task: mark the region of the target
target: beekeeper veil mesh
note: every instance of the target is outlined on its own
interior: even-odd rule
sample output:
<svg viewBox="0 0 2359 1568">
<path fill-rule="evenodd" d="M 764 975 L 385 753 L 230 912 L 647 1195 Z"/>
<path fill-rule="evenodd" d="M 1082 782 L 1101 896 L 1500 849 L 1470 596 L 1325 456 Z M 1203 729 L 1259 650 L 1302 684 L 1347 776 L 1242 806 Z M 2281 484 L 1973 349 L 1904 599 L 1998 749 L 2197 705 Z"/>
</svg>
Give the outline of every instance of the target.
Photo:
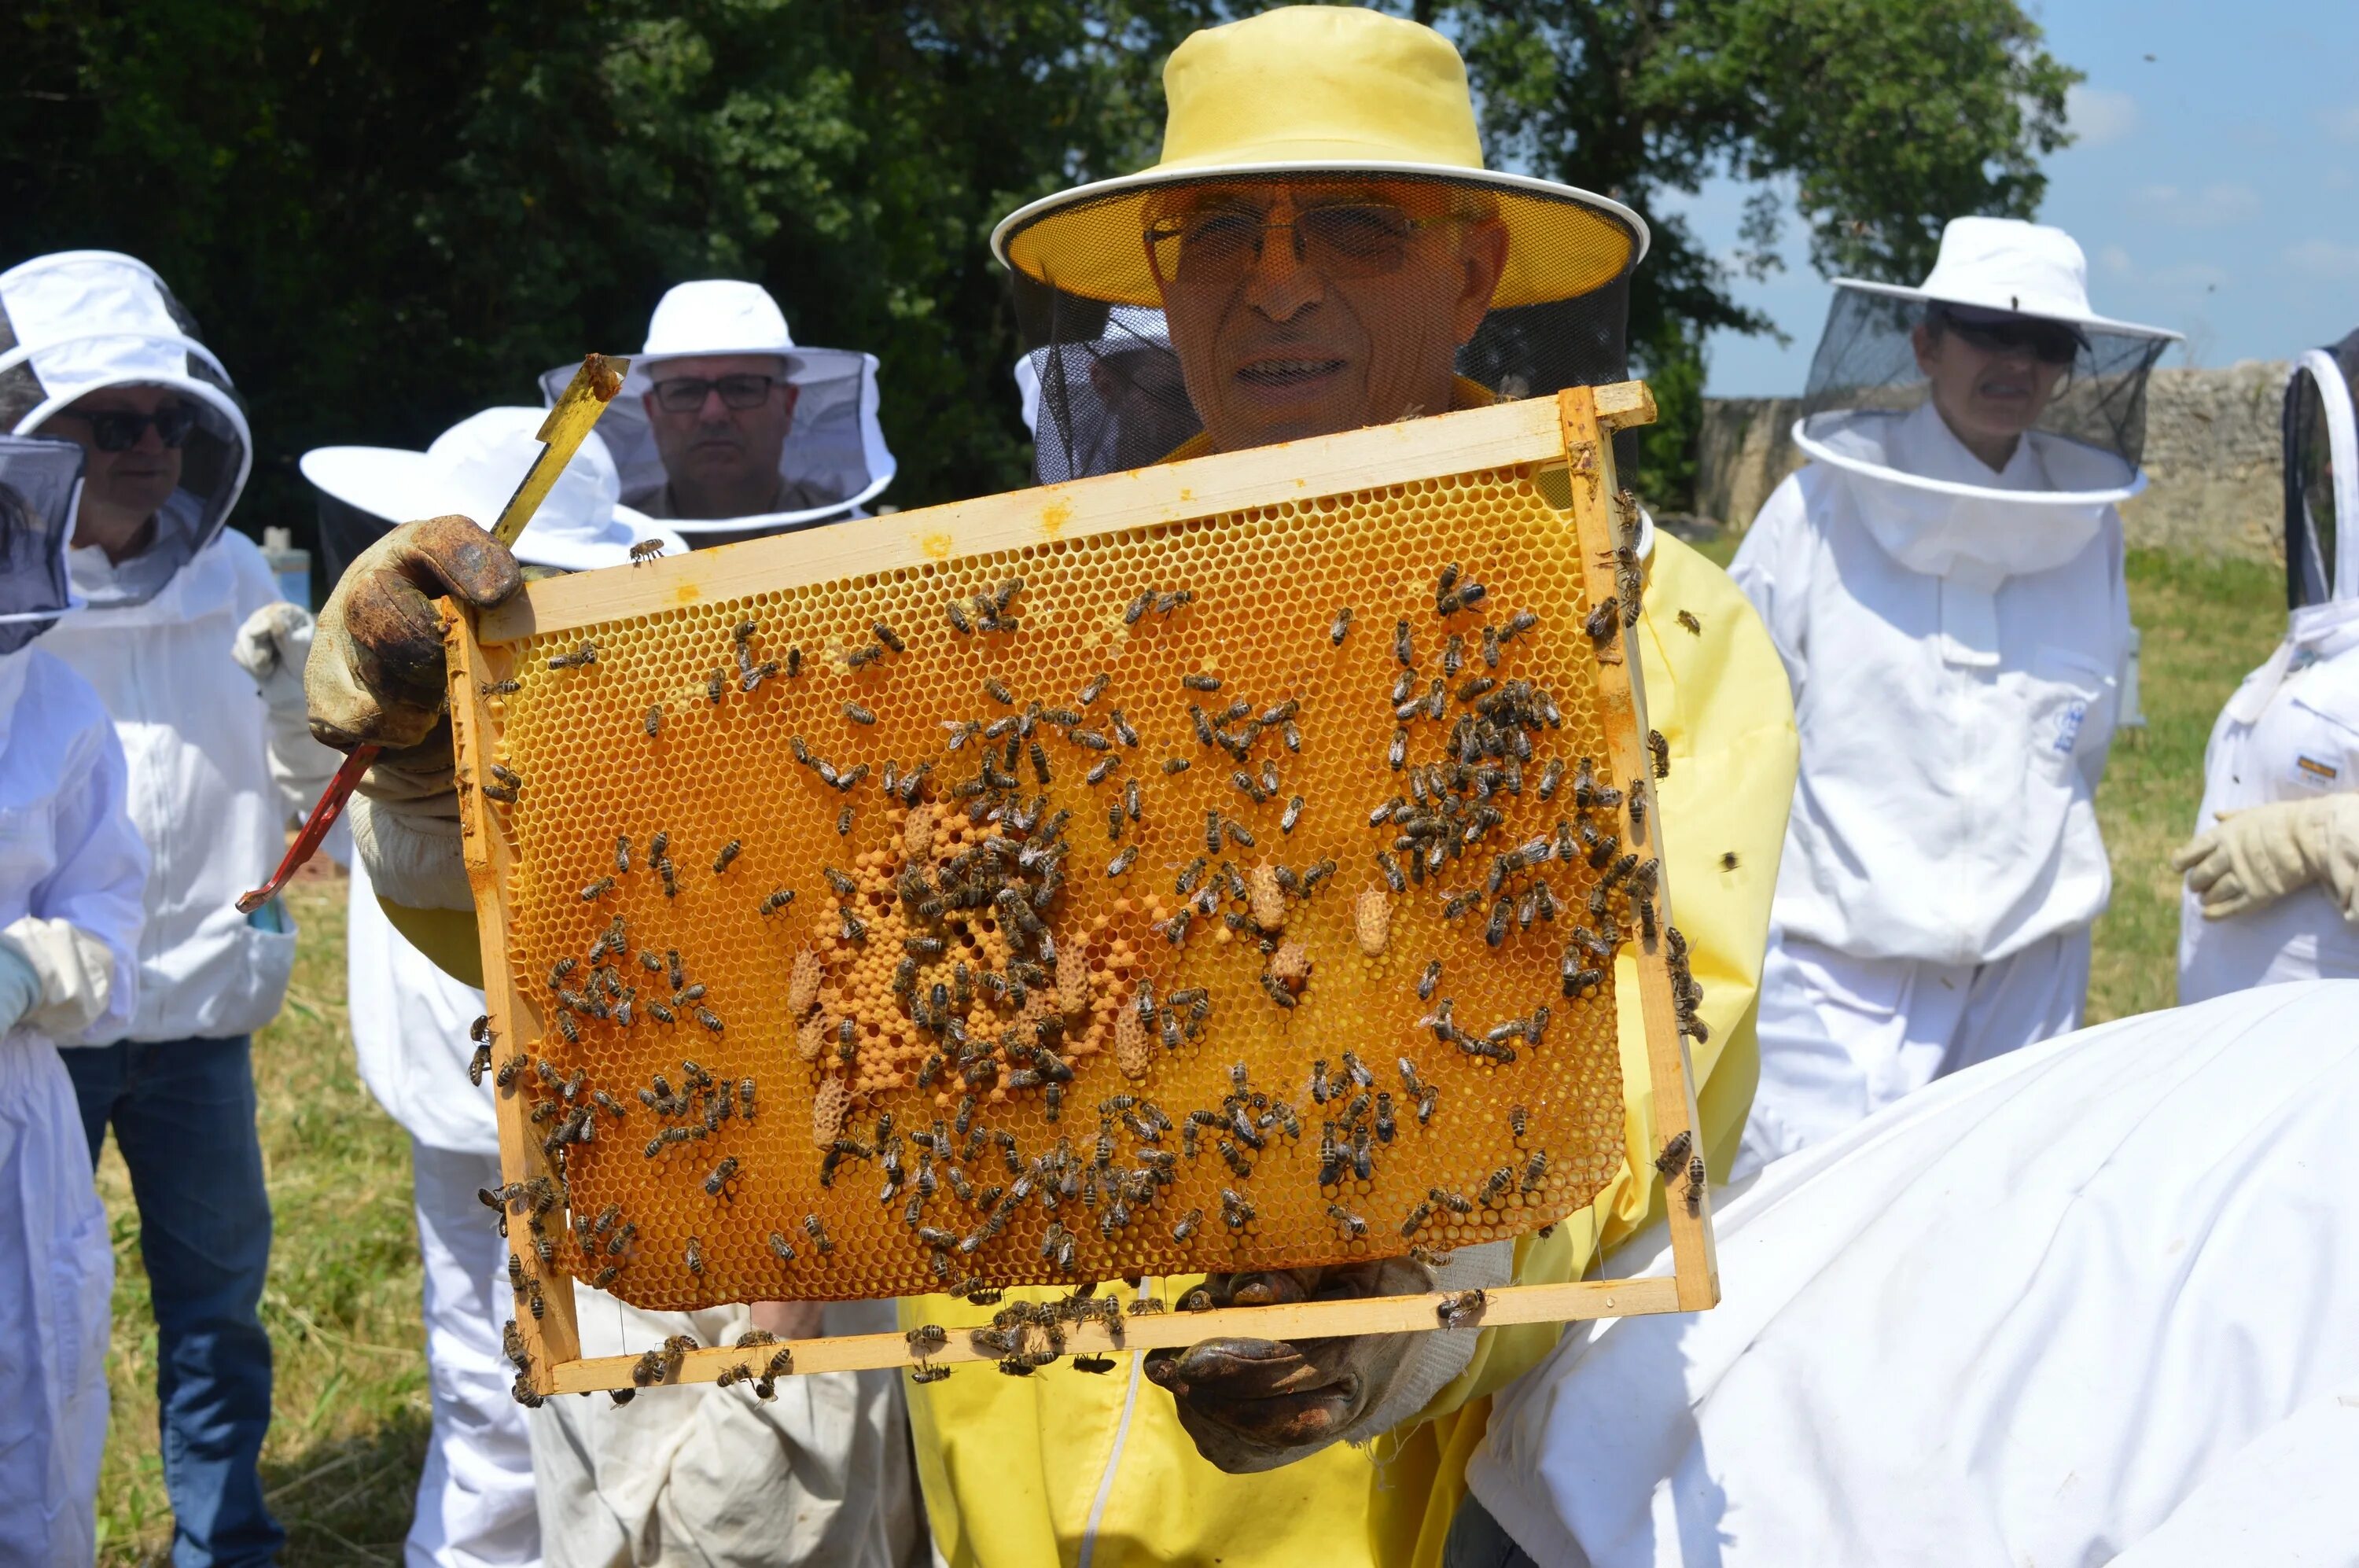
<svg viewBox="0 0 2359 1568">
<path fill-rule="evenodd" d="M 79 600 L 72 593 L 66 556 L 84 462 L 82 448 L 71 442 L 40 437 L 0 435 L 0 656 L 15 652 L 35 639 Z"/>
<path fill-rule="evenodd" d="M 1298 264 L 1332 278 L 1378 278 L 1400 265 L 1423 231 L 1442 224 L 1497 223 L 1508 231 L 1507 262 L 1488 313 L 1456 354 L 1455 371 L 1495 397 L 1535 397 L 1625 378 L 1628 275 L 1647 245 L 1644 223 L 1617 204 L 1548 182 L 1487 173 L 1467 177 L 1336 169 L 1104 183 L 1105 195 L 1080 201 L 1054 198 L 1011 215 L 995 236 L 995 249 L 1009 266 L 1026 354 L 1016 371 L 1036 441 L 1036 479 L 1048 485 L 1162 462 L 1202 428 L 1174 343 L 1172 311 L 1233 310 L 1234 294 L 1194 286 L 1199 278 L 1249 271 L 1264 245 L 1288 244 L 1285 224 L 1236 222 L 1239 202 L 1266 206 L 1280 184 L 1297 209 L 1291 241 Z M 1398 409 L 1385 419 L 1449 410 Z"/>
<path fill-rule="evenodd" d="M 192 420 L 178 439 L 179 485 L 156 514 L 155 540 L 144 552 L 96 573 L 81 587 L 92 607 L 123 607 L 147 602 L 222 531 L 251 470 L 252 440 L 245 415 L 221 361 L 201 342 L 194 321 L 151 269 L 126 255 L 95 251 L 50 254 L 0 273 L 0 431 L 62 433 L 49 422 L 91 393 L 111 387 L 143 386 L 168 388 Z M 110 431 L 93 431 L 103 445 Z"/>
<path fill-rule="evenodd" d="M 2282 419 L 2288 608 L 2297 610 L 2334 601 L 2359 601 L 2359 561 L 2341 547 L 2340 524 L 2359 518 L 2359 408 L 2354 407 L 2354 387 L 2359 387 L 2359 331 L 2332 348 L 2310 351 L 2298 360 L 2288 378 Z"/>
</svg>

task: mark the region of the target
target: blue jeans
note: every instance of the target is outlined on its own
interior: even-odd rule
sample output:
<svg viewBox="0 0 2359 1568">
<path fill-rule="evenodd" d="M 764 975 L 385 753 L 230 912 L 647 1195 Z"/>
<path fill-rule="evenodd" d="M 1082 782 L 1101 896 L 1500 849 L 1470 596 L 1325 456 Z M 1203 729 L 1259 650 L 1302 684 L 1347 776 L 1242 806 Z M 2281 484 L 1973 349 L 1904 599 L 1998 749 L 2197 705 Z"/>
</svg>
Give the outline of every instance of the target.
<svg viewBox="0 0 2359 1568">
<path fill-rule="evenodd" d="M 174 1568 L 270 1563 L 286 1538 L 264 1505 L 256 1459 L 272 1413 L 272 1353 L 257 1312 L 267 1265 L 272 1225 L 256 1128 L 249 1036 L 72 1048 L 60 1052 L 72 1077 L 95 1165 L 110 1121 L 133 1183 L 158 1339 L 158 1392 L 164 1475 L 175 1521 Z"/>
</svg>

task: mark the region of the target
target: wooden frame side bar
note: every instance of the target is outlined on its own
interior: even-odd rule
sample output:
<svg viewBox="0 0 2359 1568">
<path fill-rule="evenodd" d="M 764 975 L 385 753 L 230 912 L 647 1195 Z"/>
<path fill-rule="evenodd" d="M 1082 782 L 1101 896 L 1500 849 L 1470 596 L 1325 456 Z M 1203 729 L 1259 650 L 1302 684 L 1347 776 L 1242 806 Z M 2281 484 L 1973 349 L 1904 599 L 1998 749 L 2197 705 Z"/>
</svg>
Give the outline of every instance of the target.
<svg viewBox="0 0 2359 1568">
<path fill-rule="evenodd" d="M 1658 811 L 1648 811 L 1642 824 L 1632 817 L 1628 805 L 1643 789 L 1649 806 L 1655 803 L 1643 670 L 1634 638 L 1645 635 L 1646 622 L 1625 630 L 1619 626 L 1599 657 L 1599 684 L 1613 773 L 1625 787 L 1622 842 L 1642 856 L 1658 859 L 1657 926 L 1651 941 L 1640 935 L 1634 946 L 1658 1147 L 1686 1131 L 1700 1154 L 1701 1135 L 1686 1040 L 1680 1031 L 1662 931 L 1671 920 L 1670 868 L 1662 859 Z M 1591 388 L 1569 388 L 1559 395 L 1575 519 L 1582 544 L 1587 603 L 1600 606 L 1616 595 L 1619 490 L 1608 430 Z M 1720 1300 L 1716 1259 L 1704 1192 L 1690 1213 L 1683 1181 L 1668 1177 L 1664 1183 L 1681 1311 L 1702 1310 Z M 1645 1181 L 1643 1166 L 1633 1173 Z"/>
<path fill-rule="evenodd" d="M 495 1067 L 538 1041 L 547 1023 L 515 985 L 505 945 L 509 915 L 505 893 L 515 853 L 499 817 L 481 789 L 490 779 L 486 741 L 498 733 L 482 686 L 507 675 L 507 657 L 484 649 L 467 614 L 451 599 L 438 604 L 444 622 L 457 789 L 463 854 L 474 902 L 488 1018 L 495 1034 Z M 535 1314 L 520 1301 L 514 1314 L 529 1360 L 532 1387 L 544 1397 L 556 1389 L 559 1367 L 581 1361 L 572 1277 L 560 1267 L 544 1268 L 531 1242 L 530 1204 L 512 1198 L 506 1206 L 511 1262 L 539 1292 L 541 1312 Z M 502 1172 L 522 1172 L 524 1181 L 557 1180 L 527 1117 L 520 1083 L 494 1090 Z M 563 1236 L 563 1211 L 551 1209 L 555 1234 Z"/>
</svg>

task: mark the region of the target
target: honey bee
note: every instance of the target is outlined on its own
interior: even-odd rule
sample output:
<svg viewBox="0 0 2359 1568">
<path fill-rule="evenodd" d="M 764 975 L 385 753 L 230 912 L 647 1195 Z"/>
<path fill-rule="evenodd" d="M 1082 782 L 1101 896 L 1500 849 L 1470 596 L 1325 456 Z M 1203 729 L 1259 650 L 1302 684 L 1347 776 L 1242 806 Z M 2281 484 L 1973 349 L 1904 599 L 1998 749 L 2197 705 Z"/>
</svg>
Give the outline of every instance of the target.
<svg viewBox="0 0 2359 1568">
<path fill-rule="evenodd" d="M 1256 848 L 1256 839 L 1243 824 L 1232 819 L 1222 819 L 1221 826 L 1223 831 L 1233 844 L 1243 848 Z"/>
<path fill-rule="evenodd" d="M 1691 635 L 1700 637 L 1701 630 L 1701 623 L 1696 616 L 1687 610 L 1683 609 L 1677 613 L 1676 618 L 1679 625 Z"/>
<path fill-rule="evenodd" d="M 1123 616 L 1125 626 L 1135 626 L 1154 602 L 1155 594 L 1152 589 L 1143 591 L 1126 605 Z"/>
<path fill-rule="evenodd" d="M 713 863 L 713 872 L 717 875 L 723 873 L 731 863 L 742 854 L 742 841 L 733 839 L 722 847 Z"/>
<path fill-rule="evenodd" d="M 1183 1246 L 1189 1244 L 1199 1232 L 1204 1217 L 1203 1210 L 1200 1207 L 1190 1209 L 1173 1225 L 1170 1233 L 1174 1241 Z"/>
<path fill-rule="evenodd" d="M 1739 868 L 1740 861 L 1739 856 L 1735 851 L 1726 851 L 1720 857 L 1720 868 L 1724 872 L 1732 872 Z"/>
<path fill-rule="evenodd" d="M 1684 1195 L 1686 1211 L 1691 1218 L 1700 1215 L 1701 1201 L 1705 1186 L 1706 1173 L 1704 1158 L 1700 1154 L 1691 1156 L 1688 1170 L 1688 1184 Z"/>
<path fill-rule="evenodd" d="M 1138 845 L 1133 844 L 1122 850 L 1108 865 L 1105 875 L 1110 878 L 1124 876 L 1131 869 L 1136 861 L 1138 852 Z"/>
<path fill-rule="evenodd" d="M 1668 777 L 1670 766 L 1669 745 L 1659 730 L 1651 729 L 1647 733 L 1646 744 L 1653 760 L 1654 777 L 1658 779 Z"/>
<path fill-rule="evenodd" d="M 709 703 L 718 705 L 722 700 L 726 682 L 725 671 L 717 668 L 710 674 L 706 686 Z"/>
<path fill-rule="evenodd" d="M 1161 764 L 1161 770 L 1168 776 L 1175 776 L 1188 770 L 1191 765 L 1190 759 L 1180 757 L 1165 758 Z"/>
<path fill-rule="evenodd" d="M 1355 611 L 1347 605 L 1339 607 L 1332 619 L 1328 633 L 1332 646 L 1340 647 L 1346 636 L 1355 617 Z"/>
<path fill-rule="evenodd" d="M 972 636 L 974 628 L 964 608 L 956 598 L 945 602 L 945 611 L 948 618 L 955 630 L 962 635 Z"/>
<path fill-rule="evenodd" d="M 709 1195 L 719 1196 L 726 1185 L 736 1174 L 740 1162 L 734 1157 L 723 1158 L 704 1181 L 704 1189 Z"/>
<path fill-rule="evenodd" d="M 644 1388 L 655 1385 L 663 1379 L 665 1369 L 665 1357 L 660 1350 L 649 1349 L 635 1363 L 632 1373 L 632 1380 L 636 1387 Z"/>
<path fill-rule="evenodd" d="M 804 1230 L 812 1239 L 821 1256 L 830 1254 L 834 1250 L 832 1242 L 827 1236 L 822 1223 L 816 1214 L 806 1214 L 803 1224 Z"/>
<path fill-rule="evenodd" d="M 617 882 L 612 876 L 600 878 L 584 887 L 581 891 L 581 899 L 584 902 L 594 902 L 613 891 Z"/>
<path fill-rule="evenodd" d="M 984 691 L 1000 705 L 1013 707 L 1015 700 L 1012 691 L 1006 683 L 995 677 L 984 679 L 983 685 Z"/>
<path fill-rule="evenodd" d="M 1437 1319 L 1444 1329 L 1454 1329 L 1472 1326 L 1479 1323 L 1486 1306 L 1486 1298 L 1484 1290 L 1479 1288 L 1445 1295 L 1437 1307 Z"/>
<path fill-rule="evenodd" d="M 802 660 L 802 651 L 798 644 L 789 648 L 786 663 L 786 675 L 790 679 L 799 676 Z"/>
<path fill-rule="evenodd" d="M 501 696 L 511 695 L 520 690 L 520 681 L 512 679 L 496 681 L 479 681 L 479 691 L 485 696 Z"/>
<path fill-rule="evenodd" d="M 1617 598 L 1609 595 L 1584 618 L 1583 631 L 1602 650 L 1611 644 L 1618 626 L 1620 607 Z"/>
<path fill-rule="evenodd" d="M 1181 676 L 1181 685 L 1188 690 L 1210 693 L 1222 690 L 1223 683 L 1219 677 L 1201 672 L 1191 672 Z"/>
<path fill-rule="evenodd" d="M 723 1032 L 723 1023 L 720 1018 L 705 1007 L 699 1007 L 694 1009 L 694 1015 L 701 1025 L 712 1032 L 718 1034 Z"/>
<path fill-rule="evenodd" d="M 657 737 L 660 732 L 663 717 L 663 710 L 660 703 L 651 704 L 643 720 L 643 726 L 647 735 L 651 738 Z"/>
<path fill-rule="evenodd" d="M 1158 615 L 1168 616 L 1180 608 L 1194 601 L 1195 595 L 1191 590 L 1180 589 L 1163 593 L 1158 595 L 1153 607 Z"/>
<path fill-rule="evenodd" d="M 1397 661 L 1406 669 L 1415 669 L 1413 642 L 1409 622 L 1406 619 L 1397 620 L 1392 645 L 1392 649 Z"/>
<path fill-rule="evenodd" d="M 699 1238 L 692 1235 L 688 1237 L 685 1249 L 685 1261 L 690 1272 L 701 1277 L 703 1271 L 704 1264 Z"/>
<path fill-rule="evenodd" d="M 872 623 L 872 632 L 881 643 L 897 656 L 907 651 L 905 642 L 887 623 L 879 620 Z"/>
<path fill-rule="evenodd" d="M 1130 724 L 1122 710 L 1118 709 L 1110 710 L 1107 722 L 1118 739 L 1127 747 L 1136 748 L 1141 745 L 1140 737 L 1135 728 Z"/>
<path fill-rule="evenodd" d="M 1389 768 L 1397 771 L 1402 768 L 1405 762 L 1408 734 L 1406 727 L 1396 727 L 1387 752 L 1387 760 Z"/>
</svg>

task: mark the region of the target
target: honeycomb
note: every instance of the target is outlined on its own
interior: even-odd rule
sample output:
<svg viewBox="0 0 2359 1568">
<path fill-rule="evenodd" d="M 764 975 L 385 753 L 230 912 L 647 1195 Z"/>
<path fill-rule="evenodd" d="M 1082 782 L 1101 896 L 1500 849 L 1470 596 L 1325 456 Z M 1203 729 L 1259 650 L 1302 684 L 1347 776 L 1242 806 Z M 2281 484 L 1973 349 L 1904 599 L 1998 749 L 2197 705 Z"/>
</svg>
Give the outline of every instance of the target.
<svg viewBox="0 0 2359 1568">
<path fill-rule="evenodd" d="M 472 737 L 510 842 L 506 958 L 527 1007 L 529 1129 L 561 1159 L 566 1216 L 559 1265 L 647 1310 L 1323 1264 L 1512 1237 L 1587 1204 L 1624 1160 L 1611 945 L 1651 916 L 1612 789 L 1574 517 L 1547 498 L 1532 470 L 1477 472 L 1036 545 L 739 599 L 674 604 L 487 648 L 492 733 Z"/>
</svg>

